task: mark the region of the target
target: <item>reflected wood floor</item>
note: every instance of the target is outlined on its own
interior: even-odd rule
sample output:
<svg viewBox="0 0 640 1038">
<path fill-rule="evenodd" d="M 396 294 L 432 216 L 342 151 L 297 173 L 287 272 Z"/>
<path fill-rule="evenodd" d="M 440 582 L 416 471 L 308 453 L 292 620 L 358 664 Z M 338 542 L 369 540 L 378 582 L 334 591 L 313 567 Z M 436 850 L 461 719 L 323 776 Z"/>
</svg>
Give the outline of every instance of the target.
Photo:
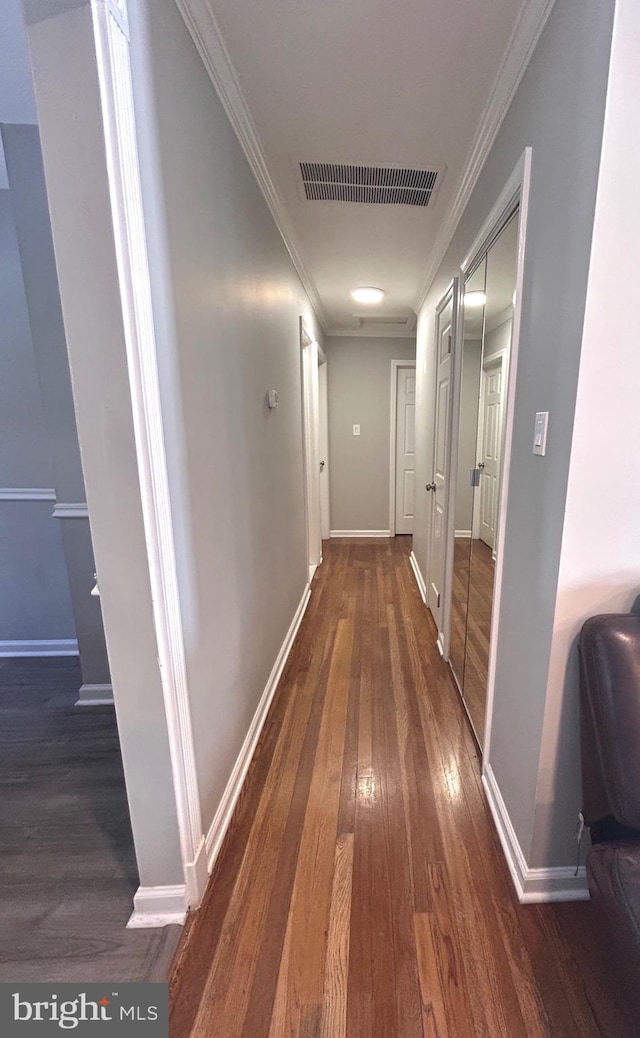
<svg viewBox="0 0 640 1038">
<path fill-rule="evenodd" d="M 601 1038 L 632 1036 L 597 954 L 597 936 L 589 904 L 522 906 L 518 905 L 482 791 L 476 747 L 451 679 L 435 648 L 435 633 L 415 586 L 408 561 L 409 538 L 386 541 L 331 541 L 314 582 L 311 602 L 290 657 L 202 907 L 192 920 L 172 977 L 171 1036 L 175 1038 Z"/>
<path fill-rule="evenodd" d="M 451 654 L 452 664 L 462 683 L 466 705 L 480 743 L 482 743 L 485 724 L 489 650 L 492 614 L 494 579 L 494 565 L 491 548 L 479 539 L 455 538 L 451 620 Z"/>
</svg>

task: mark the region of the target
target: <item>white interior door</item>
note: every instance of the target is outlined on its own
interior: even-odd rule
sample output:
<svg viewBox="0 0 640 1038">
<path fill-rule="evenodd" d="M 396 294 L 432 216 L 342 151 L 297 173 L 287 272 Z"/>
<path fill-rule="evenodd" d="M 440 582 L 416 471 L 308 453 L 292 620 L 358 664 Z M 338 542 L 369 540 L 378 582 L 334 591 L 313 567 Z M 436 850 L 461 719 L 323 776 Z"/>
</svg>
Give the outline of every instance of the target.
<svg viewBox="0 0 640 1038">
<path fill-rule="evenodd" d="M 304 448 L 305 504 L 307 531 L 307 547 L 309 574 L 310 581 L 322 559 L 320 488 L 319 419 L 318 343 L 310 339 L 303 324 L 301 337 L 302 361 L 303 444 Z"/>
<path fill-rule="evenodd" d="M 493 550 L 495 546 L 501 457 L 502 426 L 503 366 L 503 359 L 501 355 L 493 361 L 489 360 L 484 365 L 482 383 L 480 457 L 478 463 L 480 470 L 480 480 L 478 493 L 479 503 L 479 538 Z"/>
<path fill-rule="evenodd" d="M 396 423 L 395 446 L 396 454 L 395 477 L 395 534 L 413 534 L 415 486 L 415 403 L 416 373 L 414 365 L 398 367 L 396 373 Z"/>
<path fill-rule="evenodd" d="M 329 455 L 328 432 L 328 366 L 326 360 L 321 360 L 318 372 L 319 396 L 319 411 L 320 495 L 321 531 L 322 541 L 330 538 L 330 508 L 329 485 Z"/>
<path fill-rule="evenodd" d="M 451 385 L 452 373 L 453 325 L 456 302 L 457 284 L 454 284 L 437 306 L 436 321 L 436 361 L 434 412 L 434 445 L 431 483 L 426 484 L 426 489 L 431 495 L 429 551 L 429 570 L 427 588 L 427 604 L 432 613 L 438 629 L 438 644 L 443 647 L 443 612 L 446 565 L 446 508 L 450 462 Z"/>
</svg>

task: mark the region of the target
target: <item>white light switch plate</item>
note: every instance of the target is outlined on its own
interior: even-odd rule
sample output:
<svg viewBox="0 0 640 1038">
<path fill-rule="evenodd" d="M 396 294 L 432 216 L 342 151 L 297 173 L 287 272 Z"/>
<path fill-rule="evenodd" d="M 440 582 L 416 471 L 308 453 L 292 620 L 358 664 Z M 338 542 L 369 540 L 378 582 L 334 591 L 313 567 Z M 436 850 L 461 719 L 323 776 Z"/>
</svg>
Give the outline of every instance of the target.
<svg viewBox="0 0 640 1038">
<path fill-rule="evenodd" d="M 355 436 L 359 436 L 360 434 L 360 424 L 354 424 L 353 427 L 353 435 Z"/>
<path fill-rule="evenodd" d="M 533 449 L 533 455 L 545 456 L 546 452 L 547 434 L 548 426 L 549 412 L 537 412 L 535 418 Z"/>
</svg>

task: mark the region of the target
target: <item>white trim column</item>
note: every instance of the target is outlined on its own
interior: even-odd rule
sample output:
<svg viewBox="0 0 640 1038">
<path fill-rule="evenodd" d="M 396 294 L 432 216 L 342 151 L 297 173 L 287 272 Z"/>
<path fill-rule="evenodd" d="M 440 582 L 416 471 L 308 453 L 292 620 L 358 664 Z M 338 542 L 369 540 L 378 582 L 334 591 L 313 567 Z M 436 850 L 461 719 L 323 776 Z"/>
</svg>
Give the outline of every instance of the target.
<svg viewBox="0 0 640 1038">
<path fill-rule="evenodd" d="M 32 52 L 38 111 L 75 402 L 104 618 L 141 885 L 145 895 L 136 901 L 138 926 L 140 913 L 157 921 L 171 889 L 172 917 L 200 902 L 208 877 L 194 749 L 167 471 L 133 104 L 126 5 L 123 0 L 24 0 Z"/>
</svg>

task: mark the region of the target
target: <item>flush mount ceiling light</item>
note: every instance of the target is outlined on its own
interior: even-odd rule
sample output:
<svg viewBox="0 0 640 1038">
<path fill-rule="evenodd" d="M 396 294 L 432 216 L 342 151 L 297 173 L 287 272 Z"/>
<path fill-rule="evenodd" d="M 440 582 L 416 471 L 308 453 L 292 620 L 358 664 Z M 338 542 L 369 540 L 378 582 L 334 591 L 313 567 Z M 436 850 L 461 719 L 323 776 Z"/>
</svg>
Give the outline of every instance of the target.
<svg viewBox="0 0 640 1038">
<path fill-rule="evenodd" d="M 464 307 L 478 307 L 486 305 L 486 294 L 481 291 L 471 291 L 464 294 Z"/>
<path fill-rule="evenodd" d="M 376 304 L 381 302 L 385 294 L 382 289 L 373 287 L 360 287 L 351 290 L 351 297 L 357 302 L 363 304 Z"/>
</svg>

